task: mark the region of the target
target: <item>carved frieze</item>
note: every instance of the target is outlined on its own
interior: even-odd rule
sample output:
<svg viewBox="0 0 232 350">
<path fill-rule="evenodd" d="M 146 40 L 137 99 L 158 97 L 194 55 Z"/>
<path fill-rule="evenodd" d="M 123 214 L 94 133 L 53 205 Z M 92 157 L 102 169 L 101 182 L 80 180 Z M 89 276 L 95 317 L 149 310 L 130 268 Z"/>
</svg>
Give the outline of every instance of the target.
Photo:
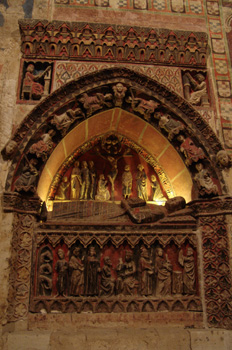
<svg viewBox="0 0 232 350">
<path fill-rule="evenodd" d="M 34 20 L 21 20 L 19 23 L 22 41 L 22 52 L 24 57 L 28 59 L 39 58 L 43 58 L 61 60 L 76 60 L 85 59 L 89 61 L 105 61 L 134 62 L 139 62 L 144 64 L 151 63 L 153 64 L 191 66 L 205 67 L 207 59 L 207 49 L 208 41 L 207 34 L 202 32 L 172 31 L 165 29 L 156 29 L 136 27 L 121 26 L 90 23 L 78 23 L 53 21 L 53 22 Z"/>
<path fill-rule="evenodd" d="M 202 310 L 199 294 L 197 263 L 196 240 L 195 234 L 191 230 L 170 232 L 154 231 L 151 227 L 146 230 L 142 229 L 131 229 L 121 230 L 116 227 L 103 227 L 94 232 L 97 227 L 92 228 L 87 225 L 84 230 L 80 226 L 76 232 L 64 231 L 63 225 L 56 224 L 56 230 L 52 232 L 49 227 L 54 224 L 48 222 L 37 229 L 33 258 L 34 264 L 33 268 L 31 293 L 30 310 L 34 312 L 84 312 L 89 311 L 98 313 L 103 312 L 140 312 L 173 311 L 198 312 Z"/>
</svg>

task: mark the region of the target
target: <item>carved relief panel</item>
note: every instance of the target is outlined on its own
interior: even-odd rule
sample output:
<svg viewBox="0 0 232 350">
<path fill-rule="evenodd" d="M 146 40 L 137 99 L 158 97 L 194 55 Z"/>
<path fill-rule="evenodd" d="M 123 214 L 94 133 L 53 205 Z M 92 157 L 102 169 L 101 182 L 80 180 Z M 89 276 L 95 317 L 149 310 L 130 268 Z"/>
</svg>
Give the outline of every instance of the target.
<svg viewBox="0 0 232 350">
<path fill-rule="evenodd" d="M 199 292 L 199 284 L 198 279 L 196 242 L 194 234 L 154 234 L 149 237 L 136 234 L 133 229 L 126 233 L 117 228 L 113 234 L 105 234 L 105 230 L 113 230 L 113 227 L 105 227 L 102 232 L 98 227 L 94 233 L 82 229 L 78 232 L 72 232 L 61 233 L 62 227 L 56 227 L 61 232 L 45 232 L 50 226 L 45 224 L 42 231 L 38 232 L 36 236 L 36 245 L 34 249 L 34 261 L 33 268 L 35 272 L 32 282 L 31 311 L 40 312 L 75 312 L 89 311 L 94 312 L 132 312 L 141 311 L 145 312 L 168 311 L 198 312 L 202 310 Z M 150 245 L 146 243 L 150 238 Z"/>
</svg>

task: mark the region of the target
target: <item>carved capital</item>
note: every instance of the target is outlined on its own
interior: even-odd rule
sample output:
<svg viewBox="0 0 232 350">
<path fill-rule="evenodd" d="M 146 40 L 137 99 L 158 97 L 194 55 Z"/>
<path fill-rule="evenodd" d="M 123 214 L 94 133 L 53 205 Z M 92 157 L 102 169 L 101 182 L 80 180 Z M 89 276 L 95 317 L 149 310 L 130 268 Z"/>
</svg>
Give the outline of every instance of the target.
<svg viewBox="0 0 232 350">
<path fill-rule="evenodd" d="M 42 202 L 39 197 L 25 197 L 20 194 L 16 192 L 4 192 L 3 197 L 3 208 L 5 212 L 15 212 L 24 214 L 39 215 Z"/>
</svg>

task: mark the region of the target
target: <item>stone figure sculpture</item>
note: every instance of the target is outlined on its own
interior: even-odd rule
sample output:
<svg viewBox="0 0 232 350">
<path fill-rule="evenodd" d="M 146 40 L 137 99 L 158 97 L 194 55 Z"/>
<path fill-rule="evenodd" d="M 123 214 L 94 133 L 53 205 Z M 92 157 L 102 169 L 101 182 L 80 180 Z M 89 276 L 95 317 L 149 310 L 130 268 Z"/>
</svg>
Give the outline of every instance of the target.
<svg viewBox="0 0 232 350">
<path fill-rule="evenodd" d="M 64 113 L 60 115 L 54 115 L 52 121 L 51 119 L 51 124 L 55 126 L 58 131 L 60 131 L 61 135 L 64 136 L 65 136 L 72 123 L 76 120 L 83 119 L 85 116 L 82 110 L 79 107 L 74 110 L 70 109 L 68 110 Z"/>
<path fill-rule="evenodd" d="M 173 138 L 180 133 L 180 131 L 184 130 L 184 125 L 180 122 L 176 120 L 172 119 L 170 115 L 166 114 L 167 115 L 162 115 L 160 118 L 159 124 L 160 128 L 164 129 L 168 134 L 168 138 L 171 142 Z"/>
<path fill-rule="evenodd" d="M 113 277 L 112 276 L 111 270 L 112 268 L 112 264 L 109 256 L 105 256 L 107 257 L 104 257 L 104 264 L 103 268 L 101 272 L 101 279 L 99 296 L 111 296 L 114 294 L 115 290 L 115 281 Z"/>
<path fill-rule="evenodd" d="M 138 170 L 136 176 L 136 182 L 137 194 L 138 198 L 142 199 L 146 201 L 148 200 L 147 189 L 147 176 L 145 172 L 144 168 L 142 164 L 139 164 L 137 167 Z"/>
<path fill-rule="evenodd" d="M 29 161 L 25 155 L 24 155 L 26 162 L 26 163 L 22 170 L 22 174 L 19 176 L 15 182 L 15 191 L 19 192 L 21 191 L 34 193 L 36 190 L 36 184 L 37 178 L 39 173 L 36 167 L 37 163 L 38 165 L 38 160 L 34 158 L 33 158 Z"/>
<path fill-rule="evenodd" d="M 149 252 L 145 246 L 142 246 L 140 250 L 141 254 L 140 255 L 139 263 L 140 283 L 140 291 L 141 295 L 152 295 L 153 289 L 153 284 L 154 268 L 152 265 L 152 261 L 149 256 Z"/>
<path fill-rule="evenodd" d="M 132 188 L 132 182 L 133 180 L 132 175 L 130 171 L 130 166 L 128 165 L 126 165 L 124 169 L 124 171 L 122 175 L 122 193 L 124 198 L 127 199 L 131 196 Z"/>
<path fill-rule="evenodd" d="M 29 64 L 27 67 L 24 79 L 23 80 L 22 95 L 22 99 L 25 98 L 25 93 L 29 93 L 29 99 L 40 100 L 44 92 L 44 88 L 42 84 L 38 82 L 38 81 L 42 79 L 45 75 L 51 68 L 50 66 L 45 69 L 41 74 L 34 75 L 33 73 L 35 69 L 35 67 L 33 64 Z"/>
<path fill-rule="evenodd" d="M 181 142 L 180 149 L 180 150 L 184 155 L 186 159 L 185 162 L 187 166 L 191 165 L 193 162 L 197 162 L 198 160 L 206 158 L 202 149 L 202 148 L 196 146 L 190 138 L 186 138 L 186 140 L 183 135 L 180 135 L 176 138 Z"/>
<path fill-rule="evenodd" d="M 228 153 L 224 150 L 220 150 L 217 154 L 216 158 L 217 162 L 218 166 L 223 169 L 230 168 L 232 164 L 231 159 Z"/>
<path fill-rule="evenodd" d="M 55 198 L 57 200 L 66 200 L 67 198 L 67 190 L 70 185 L 69 180 L 68 182 L 68 177 L 65 176 L 62 181 L 57 191 Z"/>
<path fill-rule="evenodd" d="M 189 72 L 186 72 L 183 77 L 184 87 L 184 91 L 185 97 L 191 104 L 195 105 L 202 104 L 200 105 L 207 104 L 208 104 L 208 100 L 207 89 L 206 83 L 204 75 L 200 73 L 196 74 L 195 79 L 193 78 Z"/>
<path fill-rule="evenodd" d="M 79 100 L 83 105 L 84 109 L 86 110 L 87 116 L 91 115 L 93 113 L 98 110 L 102 109 L 104 106 L 105 105 L 109 107 L 110 107 L 113 105 L 109 102 L 108 101 L 112 99 L 112 95 L 111 94 L 107 94 L 97 93 L 93 96 L 90 96 L 86 93 L 84 93 L 79 99 Z"/>
<path fill-rule="evenodd" d="M 36 154 L 37 158 L 42 158 L 42 159 L 44 162 L 47 158 L 49 152 L 53 147 L 53 143 L 52 136 L 53 136 L 55 132 L 51 129 L 46 133 L 42 134 L 41 138 L 42 139 L 32 145 L 29 149 L 29 153 L 34 154 Z"/>
<path fill-rule="evenodd" d="M 153 100 L 146 100 L 142 98 L 136 97 L 134 95 L 131 89 L 131 96 L 128 97 L 127 102 L 131 104 L 133 111 L 138 112 L 142 115 L 143 115 L 145 120 L 149 120 L 152 114 L 158 106 L 160 104 Z"/>
<path fill-rule="evenodd" d="M 89 198 L 93 200 L 95 199 L 96 191 L 96 179 L 97 175 L 94 163 L 91 159 L 91 161 L 89 161 L 89 165 L 90 179 L 90 183 Z"/>
<path fill-rule="evenodd" d="M 135 278 L 136 270 L 136 266 L 134 261 L 132 260 L 133 252 L 129 251 L 126 251 L 125 255 L 124 272 L 123 290 L 123 294 L 126 295 L 131 295 L 136 294 L 138 286 L 138 282 Z"/>
<path fill-rule="evenodd" d="M 197 184 L 197 185 L 199 192 L 199 196 L 202 197 L 218 196 L 219 192 L 217 185 L 214 183 L 208 170 L 204 168 L 202 163 L 199 163 L 195 165 L 198 172 L 195 176 L 194 178 Z"/>
<path fill-rule="evenodd" d="M 98 276 L 101 271 L 100 268 L 100 264 L 98 259 L 96 255 L 96 251 L 94 247 L 90 247 L 88 253 L 87 260 L 86 258 L 85 277 L 85 295 L 90 296 L 98 295 L 99 286 L 98 283 Z"/>
<path fill-rule="evenodd" d="M 74 168 L 72 169 L 71 176 L 71 188 L 70 199 L 77 200 L 75 199 L 79 199 L 80 194 L 80 190 L 82 182 L 81 175 L 81 171 L 79 167 L 79 161 L 76 161 L 74 164 Z"/>
<path fill-rule="evenodd" d="M 63 250 L 61 249 L 59 249 L 57 254 L 58 256 L 58 260 L 55 266 L 55 269 L 57 272 L 57 296 L 65 296 L 67 290 L 67 286 L 68 268 L 68 263 L 65 259 L 65 254 Z"/>
<path fill-rule="evenodd" d="M 116 268 L 117 274 L 117 278 L 115 284 L 116 293 L 119 294 L 121 294 L 123 291 L 123 283 L 125 271 L 125 266 L 123 262 L 122 258 L 119 258 L 119 260 Z"/>
<path fill-rule="evenodd" d="M 39 260 L 38 281 L 38 293 L 41 295 L 51 295 L 52 289 L 52 266 L 53 258 L 52 253 L 49 248 L 45 247 L 45 251 L 41 253 Z"/>
<path fill-rule="evenodd" d="M 83 161 L 82 163 L 82 167 L 80 172 L 81 180 L 81 184 L 80 199 L 84 199 L 84 200 L 88 199 L 89 190 L 90 184 L 90 175 L 88 165 L 86 161 Z"/>
<path fill-rule="evenodd" d="M 84 265 L 83 260 L 81 257 L 81 251 L 79 247 L 77 247 L 73 250 L 73 254 L 71 257 L 69 262 L 70 280 L 70 285 L 69 294 L 72 295 L 76 296 L 83 295 L 84 291 Z"/>
<path fill-rule="evenodd" d="M 117 83 L 117 84 L 113 86 L 114 96 L 114 101 L 115 107 L 121 107 L 123 102 L 124 96 L 125 98 L 125 93 L 127 89 L 127 87 L 126 87 L 121 83 Z"/>
<path fill-rule="evenodd" d="M 155 175 L 151 175 L 151 180 L 150 185 L 151 183 L 152 196 L 152 200 L 155 201 L 165 201 L 166 199 L 163 195 L 161 188 L 157 180 Z"/>
<path fill-rule="evenodd" d="M 12 156 L 15 151 L 17 147 L 17 143 L 13 140 L 9 140 L 7 143 L 5 149 L 5 153 L 7 157 Z"/>
<path fill-rule="evenodd" d="M 110 195 L 109 191 L 107 187 L 107 181 L 105 179 L 104 174 L 100 174 L 99 180 L 98 182 L 97 193 L 95 197 L 96 200 L 103 201 L 108 201 L 110 199 Z"/>
<path fill-rule="evenodd" d="M 187 250 L 187 252 L 186 256 L 184 255 L 182 250 L 180 250 L 178 260 L 180 264 L 183 268 L 183 284 L 184 294 L 195 294 L 196 292 L 196 286 L 195 267 L 194 254 L 193 250 L 190 246 Z"/>
<path fill-rule="evenodd" d="M 170 262 L 167 258 L 164 258 L 164 253 L 162 248 L 158 248 L 157 251 L 157 255 L 155 261 L 155 265 L 156 285 L 156 294 L 157 296 L 161 295 L 163 296 L 170 295 L 171 293 L 172 273 L 172 266 Z"/>
</svg>

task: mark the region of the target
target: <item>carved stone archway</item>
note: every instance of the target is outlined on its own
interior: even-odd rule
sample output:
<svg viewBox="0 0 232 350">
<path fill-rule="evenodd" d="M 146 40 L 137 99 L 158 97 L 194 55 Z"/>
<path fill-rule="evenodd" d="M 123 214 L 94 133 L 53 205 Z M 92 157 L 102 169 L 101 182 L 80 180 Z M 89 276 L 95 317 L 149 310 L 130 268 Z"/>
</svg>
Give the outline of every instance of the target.
<svg viewBox="0 0 232 350">
<path fill-rule="evenodd" d="M 40 200 L 36 195 L 37 190 L 44 201 L 59 186 L 67 169 L 73 165 L 74 161 L 100 138 L 112 132 L 124 138 L 123 142 L 142 154 L 146 162 L 150 161 L 155 170 L 155 162 L 163 171 L 170 184 L 178 189 L 175 194 L 182 194 L 180 188 L 183 173 L 187 190 L 187 200 L 191 199 L 191 188 L 198 172 L 195 165 L 202 162 L 203 169 L 211 173 L 217 193 L 208 193 L 209 197 L 228 193 L 220 170 L 216 166 L 216 154 L 223 148 L 216 136 L 197 111 L 183 99 L 155 81 L 143 75 L 121 68 L 114 68 L 87 75 L 60 88 L 40 103 L 25 119 L 11 140 L 11 147 L 3 149 L 3 156 L 13 161 L 7 178 L 4 208 L 9 211 L 17 211 L 14 224 L 12 278 L 10 282 L 8 316 L 11 321 L 27 317 L 29 311 L 35 312 L 46 311 L 109 313 L 139 312 L 143 313 L 168 311 L 167 321 L 171 316 L 169 312 L 182 312 L 184 323 L 202 325 L 206 321 L 212 327 L 232 327 L 227 302 L 230 293 L 231 281 L 230 277 L 228 240 L 225 222 L 226 215 L 230 214 L 230 198 L 205 198 L 198 189 L 197 196 L 204 198 L 191 203 L 185 212 L 163 216 L 160 222 L 138 225 L 124 217 L 120 222 L 121 211 L 113 222 L 76 220 L 68 205 L 61 205 L 61 216 L 51 216 L 47 222 L 37 223 L 35 219 L 40 210 Z M 133 257 L 136 268 L 134 282 L 123 279 L 127 293 L 123 300 L 116 301 L 111 281 L 111 291 L 105 290 L 102 285 L 98 287 L 107 298 L 103 300 L 100 292 L 87 287 L 73 298 L 70 285 L 62 289 L 58 275 L 59 265 L 64 264 L 66 271 L 70 265 L 69 256 L 73 257 L 76 247 L 85 258 L 85 282 L 87 278 L 91 251 L 97 256 L 99 268 L 102 274 L 109 254 L 114 262 L 114 272 L 117 268 L 120 256 L 124 265 L 128 264 L 126 253 Z M 144 292 L 141 280 L 142 258 L 148 254 L 154 261 L 149 263 L 152 275 L 156 274 L 151 265 L 158 266 L 160 248 L 162 252 L 160 260 L 165 266 L 169 281 L 166 293 L 155 290 L 154 283 Z M 190 292 L 183 289 L 181 277 L 185 269 L 177 264 L 189 255 L 194 271 L 194 287 Z M 87 217 L 92 203 L 76 201 L 74 210 L 82 210 Z M 30 186 L 20 179 L 21 174 L 27 176 L 24 167 L 33 167 L 34 175 L 29 170 Z M 46 149 L 40 147 L 45 134 L 51 137 Z M 175 272 L 176 286 L 171 288 L 171 270 Z M 190 145 L 195 152 L 188 152 L 183 144 L 187 140 Z M 97 210 L 105 211 L 104 205 L 99 205 Z M 181 250 L 183 259 L 178 260 L 178 254 Z M 133 213 L 125 206 L 125 210 L 133 217 Z M 203 247 L 203 253 L 199 255 L 199 246 Z M 133 292 L 128 288 L 134 283 Z M 170 158 L 175 160 L 173 168 Z M 180 183 L 173 184 L 179 177 Z M 33 165 L 31 159 L 38 159 Z M 221 293 L 220 301 L 216 296 Z M 221 314 L 215 314 L 220 308 Z"/>
<path fill-rule="evenodd" d="M 220 171 L 216 166 L 216 154 L 222 147 L 214 132 L 195 109 L 181 97 L 155 81 L 143 75 L 124 68 L 112 68 L 93 73 L 71 82 L 56 91 L 40 103 L 25 119 L 11 140 L 14 146 L 9 153 L 6 148 L 2 151 L 4 158 L 12 158 L 12 164 L 6 181 L 6 191 L 13 190 L 15 181 L 25 161 L 23 155 L 30 154 L 30 147 L 40 139 L 42 135 L 52 129 L 56 134 L 53 138 L 53 147 L 49 148 L 37 167 L 41 175 L 46 164 L 50 162 L 49 155 L 58 151 L 64 153 L 59 162 L 63 162 L 71 150 L 66 154 L 62 147 L 62 140 L 66 135 L 67 141 L 71 137 L 68 133 L 74 133 L 78 130 L 79 137 L 78 145 L 86 140 L 86 125 L 91 122 L 93 116 L 113 108 L 123 110 L 135 115 L 149 125 L 148 129 L 153 128 L 155 135 L 162 134 L 164 139 L 175 148 L 187 165 L 190 174 L 193 179 L 196 173 L 195 165 L 196 161 L 191 160 L 184 150 L 181 151 L 181 141 L 177 142 L 177 136 L 181 133 L 184 138 L 192 141 L 195 146 L 202 149 L 202 158 L 205 165 L 213 174 L 220 188 L 218 193 L 228 193 Z M 146 148 L 150 148 L 150 153 L 154 152 L 153 156 L 158 157 L 154 146 L 147 145 L 153 136 L 151 131 L 142 141 Z M 130 133 L 134 129 L 128 123 L 123 131 Z M 63 117 L 66 113 L 66 126 L 60 121 Z M 62 165 L 56 162 L 56 170 Z M 117 86 L 122 86 L 123 91 L 118 90 Z M 56 175 L 52 170 L 50 177 Z M 197 156 L 197 161 L 201 159 Z"/>
</svg>

